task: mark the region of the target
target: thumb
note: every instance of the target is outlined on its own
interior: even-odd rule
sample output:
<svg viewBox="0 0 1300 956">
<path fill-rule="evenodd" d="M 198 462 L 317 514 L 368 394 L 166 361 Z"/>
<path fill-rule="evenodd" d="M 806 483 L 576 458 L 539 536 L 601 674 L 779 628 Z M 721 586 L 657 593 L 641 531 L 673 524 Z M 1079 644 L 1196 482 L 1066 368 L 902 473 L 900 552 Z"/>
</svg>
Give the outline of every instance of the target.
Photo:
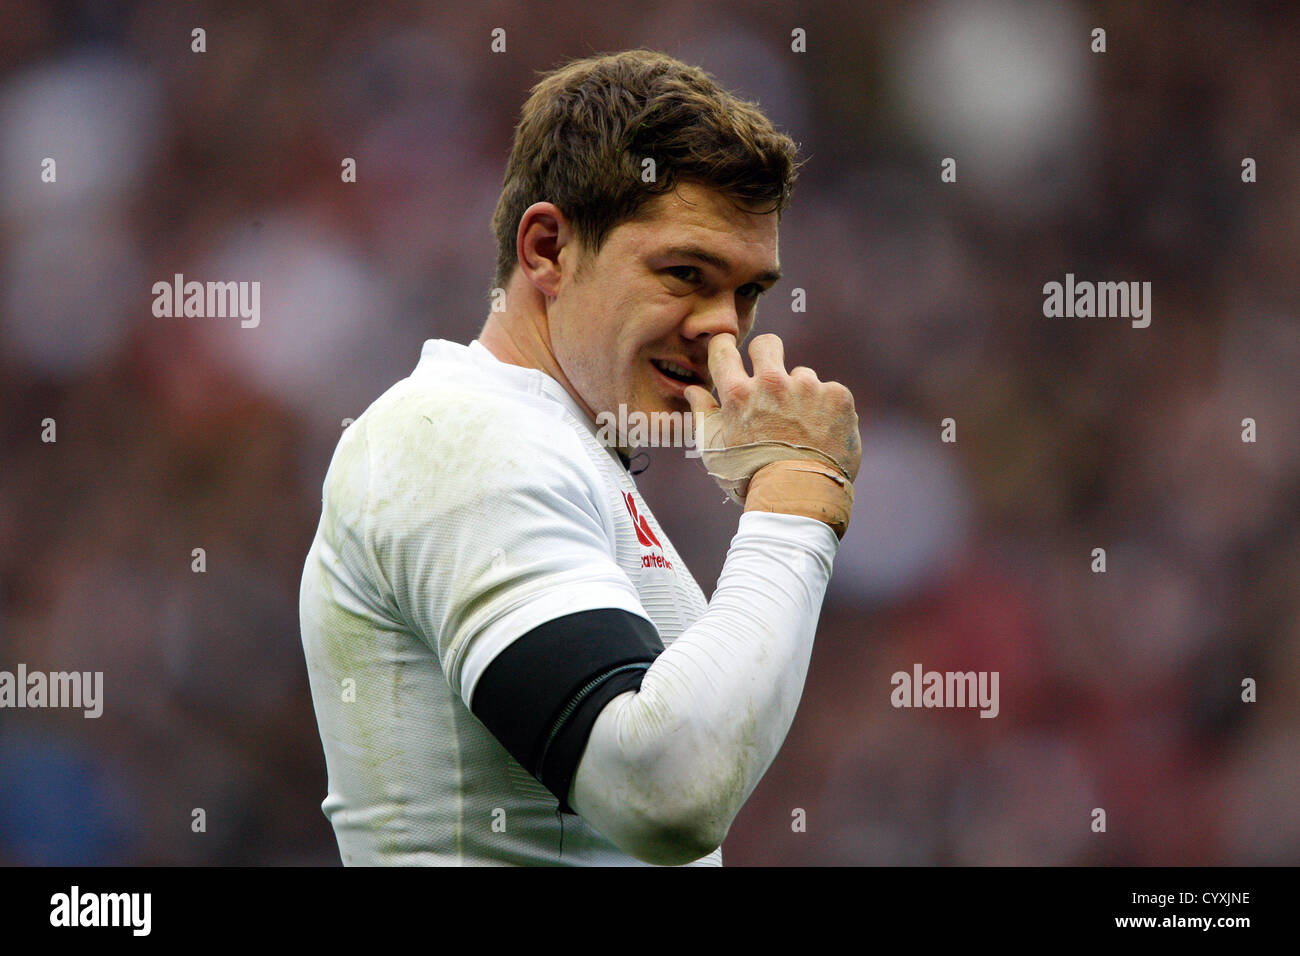
<svg viewBox="0 0 1300 956">
<path fill-rule="evenodd" d="M 684 391 L 684 396 L 690 404 L 693 413 L 698 416 L 714 411 L 719 410 L 720 406 L 707 389 L 696 385 L 689 385 Z"/>
<path fill-rule="evenodd" d="M 719 405 L 707 389 L 697 386 L 688 386 L 684 393 L 692 408 L 693 421 L 692 438 L 694 446 L 694 456 L 698 456 L 702 451 L 725 445 L 721 440 L 722 413 Z"/>
</svg>

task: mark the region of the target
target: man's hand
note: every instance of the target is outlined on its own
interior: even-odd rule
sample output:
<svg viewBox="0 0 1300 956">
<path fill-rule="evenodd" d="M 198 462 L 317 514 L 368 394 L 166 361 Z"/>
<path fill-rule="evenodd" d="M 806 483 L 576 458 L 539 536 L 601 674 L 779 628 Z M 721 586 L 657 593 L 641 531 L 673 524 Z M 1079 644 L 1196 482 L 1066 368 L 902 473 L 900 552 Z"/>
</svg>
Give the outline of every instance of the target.
<svg viewBox="0 0 1300 956">
<path fill-rule="evenodd" d="M 753 339 L 749 349 L 754 371 L 752 378 L 746 373 L 733 335 L 722 333 L 709 341 L 709 368 L 722 405 L 704 389 L 693 385 L 684 392 L 696 417 L 695 437 L 710 476 L 748 511 L 765 511 L 807 516 L 825 522 L 841 539 L 847 528 L 853 502 L 853 481 L 860 467 L 861 449 L 858 422 L 851 392 L 837 382 L 822 383 L 810 368 L 800 367 L 786 373 L 781 339 L 769 333 Z"/>
<path fill-rule="evenodd" d="M 852 392 L 838 382 L 821 382 L 813 370 L 802 365 L 786 373 L 783 345 L 778 336 L 770 333 L 757 336 L 748 344 L 754 375 L 747 374 L 733 334 L 723 333 L 711 337 L 708 354 L 709 368 L 721 405 L 703 387 L 689 386 L 684 393 L 696 416 L 720 414 L 722 442 L 729 447 L 764 441 L 778 441 L 815 448 L 837 462 L 850 480 L 855 479 L 861 463 L 861 440 Z"/>
</svg>

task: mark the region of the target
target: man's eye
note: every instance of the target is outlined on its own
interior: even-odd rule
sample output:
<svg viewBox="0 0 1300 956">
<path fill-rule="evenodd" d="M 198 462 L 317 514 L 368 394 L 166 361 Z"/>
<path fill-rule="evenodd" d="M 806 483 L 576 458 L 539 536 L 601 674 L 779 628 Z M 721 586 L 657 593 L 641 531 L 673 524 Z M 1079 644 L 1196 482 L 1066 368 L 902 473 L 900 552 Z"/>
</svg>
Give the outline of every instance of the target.
<svg viewBox="0 0 1300 956">
<path fill-rule="evenodd" d="M 674 277 L 684 282 L 693 283 L 697 281 L 699 277 L 699 269 L 691 266 L 676 266 L 669 267 L 666 271 Z"/>
<path fill-rule="evenodd" d="M 756 283 L 750 283 L 738 289 L 738 294 L 743 298 L 756 299 L 760 297 L 766 290 L 761 286 Z"/>
</svg>

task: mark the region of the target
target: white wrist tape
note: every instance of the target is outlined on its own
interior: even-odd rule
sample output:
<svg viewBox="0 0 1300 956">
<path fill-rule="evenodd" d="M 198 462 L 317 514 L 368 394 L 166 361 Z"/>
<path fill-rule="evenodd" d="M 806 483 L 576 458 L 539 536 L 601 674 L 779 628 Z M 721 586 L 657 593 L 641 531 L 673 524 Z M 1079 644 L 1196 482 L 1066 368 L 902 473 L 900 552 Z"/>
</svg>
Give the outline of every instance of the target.
<svg viewBox="0 0 1300 956">
<path fill-rule="evenodd" d="M 723 443 L 721 412 L 713 411 L 696 415 L 695 440 L 702 460 L 711 478 L 737 503 L 744 506 L 751 478 L 761 468 L 774 462 L 788 460 L 818 460 L 843 474 L 846 480 L 851 480 L 848 471 L 832 457 L 814 447 L 773 440 L 759 441 L 729 447 Z"/>
</svg>

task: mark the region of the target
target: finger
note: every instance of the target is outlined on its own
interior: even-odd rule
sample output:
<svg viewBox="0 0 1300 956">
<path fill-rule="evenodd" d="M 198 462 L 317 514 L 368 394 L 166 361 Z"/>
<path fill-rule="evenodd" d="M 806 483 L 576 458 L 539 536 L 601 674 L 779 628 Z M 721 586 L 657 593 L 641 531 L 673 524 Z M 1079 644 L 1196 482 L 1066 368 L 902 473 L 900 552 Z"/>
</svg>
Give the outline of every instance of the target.
<svg viewBox="0 0 1300 956">
<path fill-rule="evenodd" d="M 751 340 L 749 347 L 749 354 L 753 365 L 754 373 L 756 377 L 763 371 L 774 371 L 785 375 L 783 343 L 777 335 L 770 333 L 766 333 Z"/>
<path fill-rule="evenodd" d="M 711 337 L 708 346 L 708 359 L 710 374 L 714 385 L 720 392 L 725 388 L 748 378 L 741 356 L 736 346 L 736 337 L 730 333 L 719 333 Z"/>
<path fill-rule="evenodd" d="M 816 372 L 807 366 L 799 366 L 790 370 L 789 375 L 792 381 L 800 382 L 804 381 L 814 385 L 821 384 Z"/>
<path fill-rule="evenodd" d="M 698 415 L 718 410 L 720 406 L 708 390 L 700 386 L 690 385 L 684 391 L 684 396 L 690 404 L 692 412 Z"/>
</svg>

